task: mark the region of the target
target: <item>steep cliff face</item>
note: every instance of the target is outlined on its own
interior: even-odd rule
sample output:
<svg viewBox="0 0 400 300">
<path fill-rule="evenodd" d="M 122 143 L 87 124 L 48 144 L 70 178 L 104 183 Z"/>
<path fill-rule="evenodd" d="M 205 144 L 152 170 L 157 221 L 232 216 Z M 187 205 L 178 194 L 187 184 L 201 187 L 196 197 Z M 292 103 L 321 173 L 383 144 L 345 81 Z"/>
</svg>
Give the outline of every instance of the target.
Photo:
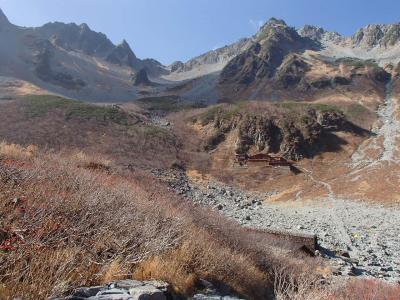
<svg viewBox="0 0 400 300">
<path fill-rule="evenodd" d="M 288 54 L 277 71 L 276 78 L 279 85 L 283 88 L 289 88 L 298 85 L 303 79 L 307 71 L 309 71 L 310 67 L 307 62 L 302 59 L 294 54 Z"/>
<path fill-rule="evenodd" d="M 145 69 L 141 69 L 141 70 L 132 76 L 132 80 L 135 86 L 151 86 L 152 84 L 152 83 L 149 79 L 147 73 Z"/>
<path fill-rule="evenodd" d="M 291 159 L 300 159 L 304 157 L 310 157 L 319 151 L 323 144 L 321 140 L 324 134 L 334 131 L 349 130 L 350 124 L 343 113 L 333 108 L 327 108 L 323 106 L 318 109 L 311 108 L 287 109 L 280 107 L 271 107 L 265 108 L 257 112 L 241 109 L 235 106 L 226 108 L 228 107 L 221 107 L 213 108 L 197 119 L 201 126 L 210 126 L 214 129 L 206 141 L 205 149 L 210 150 L 216 148 L 229 135 L 234 135 L 235 142 L 234 149 L 235 153 L 242 154 L 251 152 L 276 153 Z"/>
<path fill-rule="evenodd" d="M 89 55 L 94 55 L 102 58 L 112 51 L 115 47 L 113 44 L 104 34 L 95 32 L 90 29 L 87 24 L 77 25 L 73 23 L 67 24 L 57 22 L 45 24 L 45 25 L 35 30 L 40 34 L 41 38 L 49 40 L 55 45 L 69 51 L 74 50 L 79 50 Z"/>
<path fill-rule="evenodd" d="M 136 69 L 140 68 L 142 64 L 140 60 L 136 57 L 126 40 L 122 40 L 124 41 L 116 47 L 112 49 L 110 53 L 107 55 L 106 60 L 107 61 L 115 64 L 128 66 L 134 69 Z"/>
<path fill-rule="evenodd" d="M 386 47 L 393 46 L 400 41 L 400 24 L 396 24 L 388 25 L 369 25 L 359 30 L 356 34 L 352 36 L 351 40 L 355 46 L 359 46 L 369 48 L 377 46 Z"/>
<path fill-rule="evenodd" d="M 376 24 L 368 25 L 360 29 L 354 34 L 348 37 L 343 36 L 336 32 L 331 32 L 327 31 L 322 28 L 310 25 L 306 25 L 298 30 L 299 34 L 304 37 L 308 37 L 323 44 L 326 48 L 328 42 L 329 43 L 362 49 L 383 48 L 389 48 L 396 45 L 400 42 L 400 23 L 396 23 L 394 24 Z"/>
<path fill-rule="evenodd" d="M 52 66 L 53 64 L 53 59 L 55 50 L 53 45 L 48 41 L 44 40 L 36 43 L 35 46 L 36 51 L 35 53 L 33 62 L 35 67 L 35 71 L 38 77 L 42 80 L 49 83 L 71 90 L 79 90 L 84 87 L 85 87 L 86 83 L 82 79 L 78 78 L 74 78 L 71 74 L 54 70 Z"/>
<path fill-rule="evenodd" d="M 1 30 L 7 27 L 8 26 L 12 25 L 11 24 L 6 16 L 0 8 L 0 30 Z"/>
</svg>

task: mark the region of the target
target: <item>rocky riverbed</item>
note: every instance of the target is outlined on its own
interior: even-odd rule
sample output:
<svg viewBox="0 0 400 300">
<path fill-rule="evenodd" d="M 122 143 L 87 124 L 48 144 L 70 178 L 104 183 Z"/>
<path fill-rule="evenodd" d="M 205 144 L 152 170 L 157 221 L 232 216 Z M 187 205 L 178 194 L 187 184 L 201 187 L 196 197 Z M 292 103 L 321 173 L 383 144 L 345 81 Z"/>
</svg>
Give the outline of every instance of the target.
<svg viewBox="0 0 400 300">
<path fill-rule="evenodd" d="M 387 207 L 348 200 L 336 198 L 332 195 L 327 198 L 316 199 L 312 202 L 295 201 L 288 203 L 272 203 L 268 200 L 274 193 L 251 193 L 216 182 L 210 182 L 206 184 L 190 181 L 182 171 L 170 171 L 154 170 L 153 174 L 165 181 L 179 194 L 196 203 L 209 206 L 228 217 L 236 220 L 244 226 L 282 230 L 317 234 L 320 247 L 318 254 L 327 257 L 336 275 L 345 276 L 362 276 L 379 278 L 393 282 L 400 282 L 400 207 Z"/>
</svg>

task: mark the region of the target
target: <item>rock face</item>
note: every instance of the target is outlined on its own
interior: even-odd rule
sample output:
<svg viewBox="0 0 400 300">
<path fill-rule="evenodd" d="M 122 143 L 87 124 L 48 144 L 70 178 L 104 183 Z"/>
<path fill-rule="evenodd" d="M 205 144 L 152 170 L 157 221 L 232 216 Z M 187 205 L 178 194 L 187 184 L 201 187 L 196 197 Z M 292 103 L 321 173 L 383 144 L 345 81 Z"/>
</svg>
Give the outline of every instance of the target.
<svg viewBox="0 0 400 300">
<path fill-rule="evenodd" d="M 358 30 L 354 35 L 347 37 L 342 36 L 336 32 L 328 32 L 322 28 L 310 25 L 306 25 L 297 31 L 303 37 L 307 37 L 319 42 L 331 42 L 335 44 L 346 44 L 351 47 L 356 47 L 370 49 L 374 47 L 380 47 L 385 48 L 393 46 L 400 42 L 400 23 L 396 23 L 388 25 L 380 24 L 372 24 Z"/>
<path fill-rule="evenodd" d="M 137 58 L 126 41 L 127 40 L 123 40 L 123 42 L 113 49 L 109 55 L 108 53 L 106 60 L 110 62 L 115 64 L 128 66 L 134 69 L 136 69 L 141 66 L 141 62 Z"/>
<path fill-rule="evenodd" d="M 103 59 L 111 63 L 121 66 L 126 66 L 138 70 L 144 66 L 144 64 L 141 60 L 137 58 L 126 40 L 123 40 L 122 43 L 116 46 L 102 33 L 92 31 L 87 24 L 76 25 L 75 23 L 67 24 L 57 22 L 49 23 L 36 29 L 44 39 L 46 39 L 56 46 L 64 49 L 68 51 L 81 51 L 85 54 Z M 153 67 L 153 63 L 160 65 L 156 60 L 146 62 L 149 68 Z"/>
<path fill-rule="evenodd" d="M 245 116 L 238 126 L 238 133 L 236 145 L 236 153 L 247 153 L 253 145 L 255 146 L 258 152 L 275 153 L 280 153 L 289 158 L 294 159 L 298 159 L 304 156 L 307 157 L 312 155 L 318 140 L 322 134 L 322 127 L 314 117 L 312 113 L 308 113 L 298 121 L 289 121 L 272 118 L 268 116 Z"/>
<path fill-rule="evenodd" d="M 315 41 L 321 41 L 326 33 L 326 32 L 323 28 L 310 25 L 305 25 L 305 26 L 301 28 L 298 32 L 302 37 L 307 37 Z"/>
<path fill-rule="evenodd" d="M 92 31 L 87 24 L 78 25 L 73 23 L 67 24 L 59 22 L 49 23 L 37 28 L 21 27 L 10 24 L 4 14 L 0 11 L 0 39 L 9 41 L 0 45 L 0 65 L 4 66 L 0 69 L 0 75 L 27 81 L 41 88 L 46 91 L 59 94 L 69 98 L 100 102 L 110 99 L 117 101 L 131 100 L 139 97 L 139 91 L 134 85 L 130 84 L 130 74 L 138 72 L 143 69 L 152 77 L 157 77 L 169 72 L 168 69 L 155 60 L 149 59 L 142 60 L 137 58 L 127 42 L 123 41 L 120 45 L 114 45 L 103 33 Z"/>
<path fill-rule="evenodd" d="M 230 295 L 226 291 L 222 293 L 218 292 L 211 283 L 205 280 L 200 280 L 199 293 L 195 294 L 192 298 L 184 298 L 175 294 L 169 284 L 162 281 L 155 281 L 120 280 L 108 284 L 104 286 L 82 287 L 75 290 L 68 296 L 61 298 L 51 298 L 48 300 L 82 300 L 86 299 L 95 300 L 156 300 L 179 299 L 191 299 L 204 300 L 208 299 L 225 300 L 243 300 L 241 299 Z"/>
<path fill-rule="evenodd" d="M 108 284 L 104 286 L 84 287 L 79 288 L 72 292 L 70 295 L 63 298 L 50 298 L 53 300 L 71 300 L 73 299 L 78 300 L 86 299 L 95 300 L 166 300 L 172 296 L 169 284 L 161 281 L 147 281 L 125 280 L 120 280 Z"/>
<path fill-rule="evenodd" d="M 236 134 L 235 151 L 238 154 L 244 154 L 250 152 L 276 153 L 291 159 L 297 160 L 306 157 L 311 157 L 322 147 L 321 139 L 326 132 L 333 131 L 348 130 L 349 124 L 342 112 L 333 110 L 317 111 L 314 109 L 302 110 L 289 112 L 287 111 L 281 114 L 268 113 L 256 113 L 228 111 L 220 109 L 208 120 L 214 126 L 215 132 L 206 143 L 206 150 L 210 150 L 216 148 L 221 142 L 225 140 L 226 135 L 232 133 Z"/>
<path fill-rule="evenodd" d="M 369 25 L 359 30 L 351 39 L 354 45 L 369 48 L 376 46 L 386 47 L 394 45 L 400 41 L 400 25 L 398 22 L 397 24 L 387 25 Z"/>
<path fill-rule="evenodd" d="M 284 88 L 288 88 L 293 87 L 299 84 L 303 79 L 305 74 L 309 69 L 309 65 L 303 60 L 299 57 L 294 54 L 289 54 L 282 63 L 278 70 L 277 69 L 276 79 L 279 85 L 280 85 Z"/>
<path fill-rule="evenodd" d="M 254 83 L 271 78 L 274 76 L 288 54 L 298 52 L 308 48 L 316 47 L 310 39 L 301 36 L 292 28 L 286 25 L 285 21 L 274 19 L 270 19 L 260 30 L 254 38 L 254 43 L 249 48 L 238 55 L 229 62 L 222 71 L 219 83 L 222 89 L 226 86 L 231 86 L 235 85 L 238 89 L 246 89 Z M 287 68 L 295 69 L 306 68 L 298 63 Z"/>
<path fill-rule="evenodd" d="M 87 24 L 76 25 L 75 23 L 66 24 L 59 22 L 55 22 L 53 23 L 49 23 L 37 29 L 42 37 L 50 41 L 55 45 L 69 51 L 74 50 L 79 50 L 89 55 L 94 55 L 98 57 L 102 57 L 106 55 L 116 47 L 112 43 L 104 34 L 95 32 L 90 29 Z"/>
<path fill-rule="evenodd" d="M 5 27 L 10 25 L 10 23 L 8 19 L 1 9 L 0 10 L 0 30 Z"/>
<path fill-rule="evenodd" d="M 318 49 L 318 44 L 310 38 L 300 36 L 295 29 L 288 26 L 283 20 L 271 19 L 260 30 L 255 36 L 253 40 L 253 44 L 245 51 L 238 55 L 229 62 L 222 71 L 219 82 L 219 86 L 220 90 L 229 90 L 234 87 L 235 92 L 239 92 L 245 90 L 258 90 L 260 85 L 265 85 L 267 81 L 278 82 L 283 89 L 300 83 L 305 73 L 308 69 L 308 64 L 295 53 L 300 53 L 306 49 Z"/>
<path fill-rule="evenodd" d="M 170 66 L 171 72 L 178 72 L 184 68 L 184 63 L 181 61 L 177 61 L 173 62 Z"/>
<path fill-rule="evenodd" d="M 37 76 L 42 80 L 67 89 L 72 90 L 78 90 L 85 87 L 86 83 L 82 80 L 78 78 L 75 78 L 71 75 L 67 73 L 54 71 L 52 68 L 52 60 L 54 56 L 54 46 L 48 41 L 44 41 L 35 44 L 37 52 L 34 57 L 34 61 L 35 69 Z"/>
<path fill-rule="evenodd" d="M 141 69 L 140 71 L 133 75 L 132 79 L 134 83 L 135 86 L 151 86 L 152 84 L 147 75 L 147 73 L 145 69 Z"/>
</svg>

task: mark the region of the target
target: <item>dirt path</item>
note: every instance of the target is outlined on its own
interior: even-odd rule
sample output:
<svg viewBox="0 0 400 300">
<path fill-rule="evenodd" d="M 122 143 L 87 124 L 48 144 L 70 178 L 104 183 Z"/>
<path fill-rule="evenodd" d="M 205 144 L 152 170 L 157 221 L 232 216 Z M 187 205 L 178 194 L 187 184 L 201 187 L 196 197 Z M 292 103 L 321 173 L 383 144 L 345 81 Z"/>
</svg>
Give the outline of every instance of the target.
<svg viewBox="0 0 400 300">
<path fill-rule="evenodd" d="M 337 197 L 335 197 L 331 184 L 327 182 L 320 180 L 315 179 L 312 172 L 304 168 L 300 169 L 315 183 L 324 187 L 327 191 L 327 199 L 332 206 L 331 213 L 331 217 L 332 225 L 337 228 L 338 234 L 337 238 L 347 245 L 347 250 L 351 257 L 358 257 L 358 252 L 356 247 L 354 247 L 352 240 L 345 226 L 344 220 L 337 213 L 335 206 Z M 298 195 L 295 196 L 298 197 Z"/>
</svg>

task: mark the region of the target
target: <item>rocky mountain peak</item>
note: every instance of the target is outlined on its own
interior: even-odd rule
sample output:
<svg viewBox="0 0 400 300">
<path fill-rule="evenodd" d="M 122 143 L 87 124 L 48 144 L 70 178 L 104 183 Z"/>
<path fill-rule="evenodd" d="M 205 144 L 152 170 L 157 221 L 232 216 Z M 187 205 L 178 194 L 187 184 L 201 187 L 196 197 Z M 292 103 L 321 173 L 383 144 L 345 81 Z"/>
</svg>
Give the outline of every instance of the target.
<svg viewBox="0 0 400 300">
<path fill-rule="evenodd" d="M 91 31 L 90 27 L 85 23 L 83 23 L 79 26 L 82 31 Z"/>
<path fill-rule="evenodd" d="M 272 41 L 270 40 L 279 41 L 289 41 L 293 42 L 301 38 L 293 27 L 288 26 L 285 21 L 274 18 L 271 18 L 266 24 L 261 27 L 258 33 L 254 36 L 255 41 L 262 44 L 266 41 Z"/>
<path fill-rule="evenodd" d="M 0 26 L 3 25 L 9 25 L 10 23 L 7 17 L 1 9 L 0 7 Z"/>
<path fill-rule="evenodd" d="M 269 37 L 273 34 L 280 31 L 284 30 L 288 27 L 286 23 L 282 20 L 277 19 L 275 18 L 271 18 L 262 26 L 256 35 L 256 40 L 259 40 L 264 39 Z"/>
<path fill-rule="evenodd" d="M 400 23 L 388 25 L 378 24 L 369 25 L 357 31 L 351 38 L 352 42 L 357 46 L 369 48 L 377 46 L 386 47 L 393 46 L 399 42 L 400 42 Z"/>
<path fill-rule="evenodd" d="M 106 58 L 106 60 L 114 64 L 123 65 L 129 66 L 134 69 L 138 69 L 139 68 L 141 64 L 140 62 L 130 47 L 126 40 L 124 40 L 117 46 L 116 46 Z"/>
<path fill-rule="evenodd" d="M 322 42 L 323 40 L 332 42 L 337 44 L 343 41 L 344 39 L 339 33 L 335 32 L 330 32 L 321 27 L 310 25 L 306 25 L 304 26 L 298 30 L 298 34 L 303 37 L 310 39 L 316 42 Z"/>
<path fill-rule="evenodd" d="M 124 49 L 132 51 L 130 46 L 126 40 L 124 38 L 123 41 L 117 46 L 122 48 Z"/>
<path fill-rule="evenodd" d="M 307 24 L 305 26 L 298 30 L 298 32 L 302 37 L 306 37 L 316 41 L 320 41 L 323 37 L 326 32 L 323 28 Z"/>
<path fill-rule="evenodd" d="M 382 29 L 381 25 L 369 25 L 359 30 L 352 36 L 352 40 L 355 45 L 359 46 L 363 46 L 372 47 L 380 44 L 381 39 L 385 36 L 384 32 Z"/>
<path fill-rule="evenodd" d="M 286 22 L 284 20 L 280 19 L 278 19 L 273 17 L 269 19 L 264 25 L 265 26 L 262 26 L 261 31 L 263 27 L 273 26 L 287 26 Z"/>
<path fill-rule="evenodd" d="M 176 61 L 174 62 L 170 65 L 170 69 L 172 73 L 173 72 L 180 70 L 184 67 L 184 63 L 181 61 Z"/>
</svg>

